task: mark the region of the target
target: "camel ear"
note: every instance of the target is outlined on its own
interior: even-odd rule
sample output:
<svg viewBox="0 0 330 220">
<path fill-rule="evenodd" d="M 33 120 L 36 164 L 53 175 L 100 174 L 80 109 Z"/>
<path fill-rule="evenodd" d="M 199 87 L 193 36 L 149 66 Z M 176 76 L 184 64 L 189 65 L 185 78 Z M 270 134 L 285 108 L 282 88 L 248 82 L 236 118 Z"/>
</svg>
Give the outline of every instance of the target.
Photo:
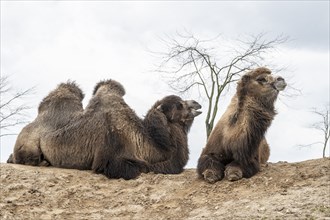
<svg viewBox="0 0 330 220">
<path fill-rule="evenodd" d="M 243 75 L 241 79 L 241 80 L 243 84 L 247 83 L 250 79 L 251 77 L 248 75 Z"/>
<path fill-rule="evenodd" d="M 161 103 L 160 105 L 158 105 L 156 109 L 162 112 L 163 112 L 162 105 Z"/>
<path fill-rule="evenodd" d="M 239 98 L 240 98 L 245 95 L 246 95 L 247 92 L 246 87 L 251 78 L 251 76 L 247 75 L 243 75 L 239 81 L 238 82 L 237 91 Z"/>
</svg>

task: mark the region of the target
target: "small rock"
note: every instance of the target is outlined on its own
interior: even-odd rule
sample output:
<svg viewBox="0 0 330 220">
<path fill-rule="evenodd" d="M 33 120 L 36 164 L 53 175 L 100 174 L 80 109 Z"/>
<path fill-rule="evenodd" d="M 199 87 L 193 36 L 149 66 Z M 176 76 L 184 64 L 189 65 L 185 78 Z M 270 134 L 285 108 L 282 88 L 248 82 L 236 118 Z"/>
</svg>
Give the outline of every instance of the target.
<svg viewBox="0 0 330 220">
<path fill-rule="evenodd" d="M 286 214 L 293 214 L 294 212 L 292 210 L 288 209 L 284 212 L 286 212 Z"/>
<path fill-rule="evenodd" d="M 279 207 L 275 208 L 275 211 L 283 211 L 284 209 L 284 207 Z"/>
<path fill-rule="evenodd" d="M 267 210 L 266 209 L 265 207 L 262 207 L 258 209 L 259 212 L 263 212 Z"/>
<path fill-rule="evenodd" d="M 54 183 L 50 183 L 46 186 L 50 187 L 54 187 L 56 185 Z"/>
</svg>

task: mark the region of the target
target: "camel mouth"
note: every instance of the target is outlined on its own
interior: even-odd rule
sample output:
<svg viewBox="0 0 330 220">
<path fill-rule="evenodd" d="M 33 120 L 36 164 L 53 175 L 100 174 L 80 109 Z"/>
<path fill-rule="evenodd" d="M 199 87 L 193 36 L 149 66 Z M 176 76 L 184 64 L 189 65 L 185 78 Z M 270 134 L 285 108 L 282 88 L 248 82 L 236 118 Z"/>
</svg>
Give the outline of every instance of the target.
<svg viewBox="0 0 330 220">
<path fill-rule="evenodd" d="M 194 117 L 195 117 L 201 114 L 202 112 L 203 111 L 198 111 L 194 109 L 193 108 L 191 112 L 193 116 Z M 199 109 L 200 109 L 200 108 L 199 107 Z"/>
<path fill-rule="evenodd" d="M 271 84 L 271 86 L 276 93 L 279 93 L 279 91 L 277 87 L 273 84 L 272 86 Z"/>
<path fill-rule="evenodd" d="M 281 91 L 282 91 L 286 88 L 287 84 L 284 82 L 278 82 L 280 83 L 276 83 L 271 85 L 274 90 L 278 93 Z"/>
<path fill-rule="evenodd" d="M 286 88 L 287 84 L 285 83 L 278 85 L 275 86 L 277 90 L 278 91 L 282 91 Z"/>
</svg>

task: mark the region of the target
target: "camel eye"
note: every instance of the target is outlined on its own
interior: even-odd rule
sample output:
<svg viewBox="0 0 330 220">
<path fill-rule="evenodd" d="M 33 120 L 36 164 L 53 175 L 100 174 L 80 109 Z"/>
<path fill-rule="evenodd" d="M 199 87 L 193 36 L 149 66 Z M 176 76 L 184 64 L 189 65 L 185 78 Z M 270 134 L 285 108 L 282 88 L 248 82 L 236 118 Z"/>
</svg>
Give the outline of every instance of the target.
<svg viewBox="0 0 330 220">
<path fill-rule="evenodd" d="M 267 81 L 265 77 L 259 77 L 261 78 L 257 78 L 257 81 L 260 83 L 266 83 Z"/>
</svg>

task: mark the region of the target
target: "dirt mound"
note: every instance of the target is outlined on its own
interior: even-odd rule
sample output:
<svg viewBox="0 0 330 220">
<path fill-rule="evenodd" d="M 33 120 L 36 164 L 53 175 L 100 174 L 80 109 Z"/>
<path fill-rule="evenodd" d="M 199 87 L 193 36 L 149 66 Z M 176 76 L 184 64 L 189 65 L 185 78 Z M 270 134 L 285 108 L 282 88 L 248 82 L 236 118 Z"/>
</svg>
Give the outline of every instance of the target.
<svg viewBox="0 0 330 220">
<path fill-rule="evenodd" d="M 183 174 L 175 175 L 143 174 L 134 180 L 110 180 L 104 176 L 95 174 L 90 171 L 84 171 L 46 167 L 37 167 L 7 164 L 0 164 L 1 174 L 0 219 L 330 219 L 330 160 L 327 158 L 294 163 L 281 162 L 268 164 L 260 173 L 249 179 L 245 179 L 235 182 L 224 180 L 212 185 L 197 179 L 196 169 L 186 169 Z"/>
</svg>

